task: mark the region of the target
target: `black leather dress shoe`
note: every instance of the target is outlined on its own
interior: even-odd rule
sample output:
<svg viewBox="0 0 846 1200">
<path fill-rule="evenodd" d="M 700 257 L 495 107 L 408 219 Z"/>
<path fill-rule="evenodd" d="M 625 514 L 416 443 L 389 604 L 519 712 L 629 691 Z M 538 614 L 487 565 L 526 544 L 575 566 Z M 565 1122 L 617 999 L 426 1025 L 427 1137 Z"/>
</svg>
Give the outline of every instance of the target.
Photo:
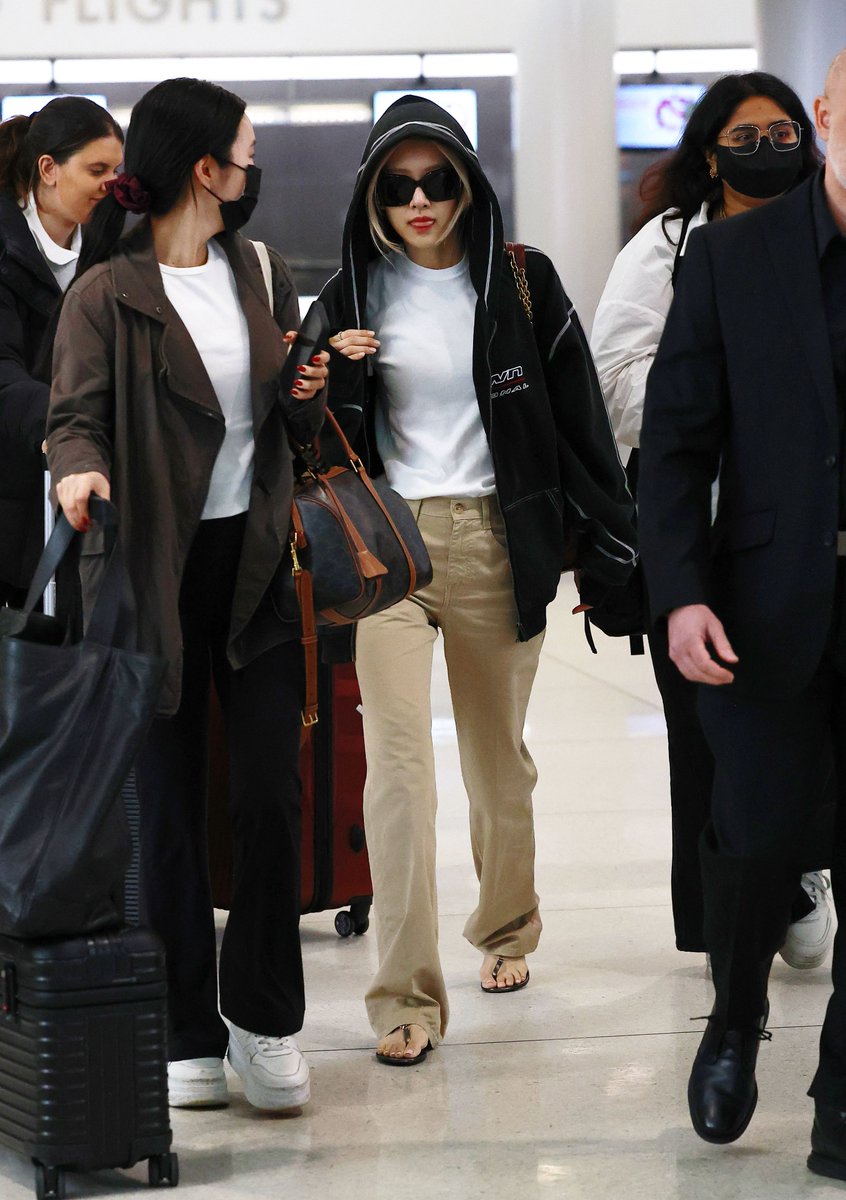
<svg viewBox="0 0 846 1200">
<path fill-rule="evenodd" d="M 810 1170 L 825 1177 L 846 1181 L 846 1112 L 816 1103 L 811 1139 L 812 1150 L 807 1160 L 807 1165 Z"/>
<path fill-rule="evenodd" d="M 743 1029 L 726 1029 L 711 1016 L 693 1065 L 688 1086 L 688 1102 L 693 1128 L 702 1139 L 715 1144 L 728 1144 L 739 1138 L 747 1128 L 756 1107 L 758 1095 L 755 1068 L 760 1040 L 769 1040 L 770 1035 L 764 1031 L 765 1017 L 756 1026 Z"/>
</svg>

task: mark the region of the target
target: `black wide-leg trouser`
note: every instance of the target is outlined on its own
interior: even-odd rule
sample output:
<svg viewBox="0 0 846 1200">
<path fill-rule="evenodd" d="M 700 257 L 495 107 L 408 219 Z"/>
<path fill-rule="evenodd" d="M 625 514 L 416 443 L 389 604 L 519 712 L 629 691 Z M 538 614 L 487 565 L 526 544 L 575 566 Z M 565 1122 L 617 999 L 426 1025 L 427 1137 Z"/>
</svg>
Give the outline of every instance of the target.
<svg viewBox="0 0 846 1200">
<path fill-rule="evenodd" d="M 714 770 L 714 758 L 703 730 L 698 708 L 698 687 L 682 675 L 669 656 L 666 622 L 658 622 L 650 632 L 648 638 L 653 670 L 661 697 L 667 727 L 672 831 L 671 894 L 676 946 L 681 951 L 704 952 L 707 948 L 704 929 L 703 883 L 700 862 L 700 841 L 710 818 Z M 801 871 L 816 871 L 828 865 L 828 850 L 831 839 L 831 792 L 826 794 L 826 805 L 818 812 L 815 835 L 806 839 L 807 853 Z M 796 886 L 789 922 L 797 921 L 814 909 L 801 884 Z"/>
<path fill-rule="evenodd" d="M 706 948 L 704 937 L 703 892 L 699 853 L 700 837 L 709 819 L 714 768 L 713 756 L 706 741 L 697 710 L 698 687 L 682 675 L 669 656 L 666 622 L 661 621 L 650 631 L 648 639 L 654 675 L 661 695 L 667 728 L 670 781 L 672 836 L 671 891 L 676 947 L 682 951 L 704 952 Z"/>
<path fill-rule="evenodd" d="M 751 1027 L 765 1012 L 767 981 L 772 960 L 784 940 L 801 872 L 810 854 L 820 855 L 820 811 L 834 793 L 836 814 L 830 860 L 833 894 L 841 926 L 835 940 L 832 974 L 834 988 L 822 1030 L 819 1066 L 809 1093 L 822 1103 L 846 1109 L 846 943 L 843 929 L 846 900 L 846 675 L 826 656 L 808 687 L 788 698 L 760 699 L 736 695 L 733 688 L 700 687 L 699 712 L 716 763 L 711 820 L 703 835 L 701 847 L 705 916 L 705 937 L 711 957 L 716 995 L 715 1016 L 729 1028 Z"/>
<path fill-rule="evenodd" d="M 202 522 L 188 556 L 180 596 L 183 648 L 182 699 L 174 717 L 155 719 L 135 765 L 141 811 L 141 901 L 143 918 L 163 940 L 167 952 L 170 1026 L 169 1059 L 224 1056 L 229 1034 L 220 1013 L 242 1028 L 271 1036 L 287 1036 L 301 1029 L 304 1013 L 304 990 L 299 925 L 301 811 L 298 758 L 303 682 L 302 649 L 298 639 L 271 649 L 242 669 L 233 670 L 226 657 L 226 648 L 246 515 Z M 207 802 L 209 700 L 212 678 L 221 703 L 230 757 L 230 800 L 234 842 L 234 878 L 232 902 L 220 952 L 218 1009 L 217 947 L 210 887 L 206 828 Z"/>
</svg>

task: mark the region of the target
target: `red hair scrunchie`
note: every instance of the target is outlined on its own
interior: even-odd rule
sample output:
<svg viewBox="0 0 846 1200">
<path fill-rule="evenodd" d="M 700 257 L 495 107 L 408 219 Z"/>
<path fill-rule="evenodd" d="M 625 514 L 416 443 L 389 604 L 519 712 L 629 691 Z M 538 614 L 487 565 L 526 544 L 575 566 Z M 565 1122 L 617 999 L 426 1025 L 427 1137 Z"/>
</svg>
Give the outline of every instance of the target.
<svg viewBox="0 0 846 1200">
<path fill-rule="evenodd" d="M 143 186 L 136 176 L 127 176 L 124 172 L 106 184 L 106 189 L 126 211 L 136 214 L 141 214 L 149 211 L 151 204 L 151 195 Z"/>
</svg>

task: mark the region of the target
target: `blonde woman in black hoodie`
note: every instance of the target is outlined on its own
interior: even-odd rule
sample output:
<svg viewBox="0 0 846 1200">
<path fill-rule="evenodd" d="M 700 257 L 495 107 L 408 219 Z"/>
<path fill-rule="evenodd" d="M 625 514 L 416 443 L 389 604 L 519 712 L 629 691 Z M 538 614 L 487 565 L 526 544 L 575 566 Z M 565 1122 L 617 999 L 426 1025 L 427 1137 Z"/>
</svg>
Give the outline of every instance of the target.
<svg viewBox="0 0 846 1200">
<path fill-rule="evenodd" d="M 360 624 L 356 634 L 356 660 L 362 695 L 368 768 L 365 814 L 378 920 L 379 970 L 366 998 L 380 1061 L 390 1065 L 417 1064 L 445 1035 L 449 1008 L 438 954 L 435 873 L 435 782 L 430 697 L 432 650 L 439 629 L 443 633 L 480 896 L 463 932 L 481 954 L 481 987 L 492 995 L 520 990 L 530 981 L 526 956 L 536 948 L 542 927 L 534 881 L 533 789 L 537 774 L 521 734 L 543 639 L 546 605 L 554 598 L 566 556 L 565 529 L 580 536 L 579 565 L 601 583 L 622 584 L 635 562 L 630 501 L 584 335 L 549 258 L 529 248 L 527 264 L 532 320 L 523 305 L 505 246 L 499 205 L 463 129 L 441 107 L 413 96 L 394 104 L 374 127 L 366 148 L 344 233 L 344 267 L 322 292 L 336 332 L 330 344 L 342 357 L 333 373 L 332 407 L 376 473 L 382 471 L 413 509 L 434 565 L 433 582 L 411 599 Z"/>
</svg>

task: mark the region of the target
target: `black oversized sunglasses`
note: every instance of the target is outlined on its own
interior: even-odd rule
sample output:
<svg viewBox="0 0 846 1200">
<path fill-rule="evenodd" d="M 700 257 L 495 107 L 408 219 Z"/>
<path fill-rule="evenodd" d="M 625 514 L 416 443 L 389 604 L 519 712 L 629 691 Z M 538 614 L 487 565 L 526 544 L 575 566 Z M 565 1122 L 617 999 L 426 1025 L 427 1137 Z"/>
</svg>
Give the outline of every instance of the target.
<svg viewBox="0 0 846 1200">
<path fill-rule="evenodd" d="M 460 178 L 452 166 L 446 166 L 429 171 L 421 179 L 416 180 L 404 175 L 395 174 L 383 171 L 377 182 L 377 199 L 383 207 L 398 207 L 410 204 L 414 194 L 418 187 L 422 189 L 428 200 L 434 202 L 456 199 L 460 195 L 462 187 Z"/>
</svg>

